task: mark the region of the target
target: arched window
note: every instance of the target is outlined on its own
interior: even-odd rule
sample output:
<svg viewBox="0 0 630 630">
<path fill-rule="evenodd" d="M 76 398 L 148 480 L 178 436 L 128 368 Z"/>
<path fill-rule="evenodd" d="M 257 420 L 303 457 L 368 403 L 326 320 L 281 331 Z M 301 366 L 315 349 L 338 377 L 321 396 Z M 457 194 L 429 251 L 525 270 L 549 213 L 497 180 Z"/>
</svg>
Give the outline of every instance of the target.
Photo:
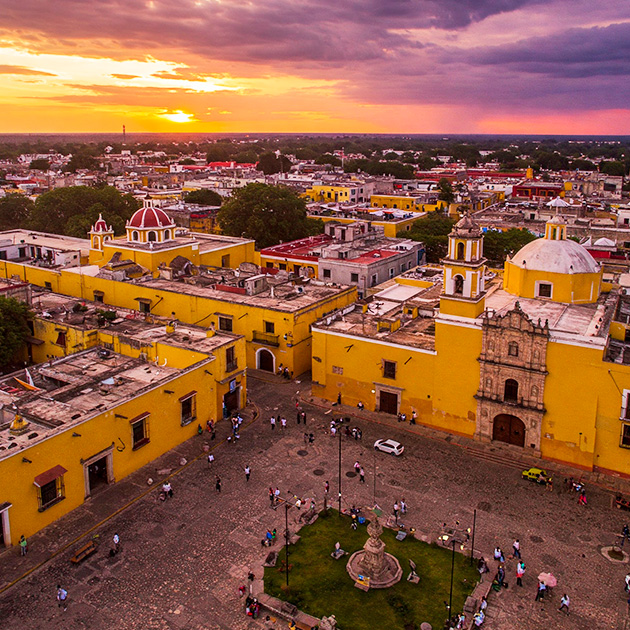
<svg viewBox="0 0 630 630">
<path fill-rule="evenodd" d="M 156 232 L 152 231 L 151 230 L 148 234 L 148 241 L 151 242 L 156 242 L 157 240 L 157 236 Z"/>
<path fill-rule="evenodd" d="M 107 235 L 108 236 L 104 236 L 103 241 L 103 242 L 107 242 L 107 241 L 111 240 L 111 236 Z"/>
<path fill-rule="evenodd" d="M 132 233 L 132 240 L 134 241 L 138 241 L 139 239 L 139 232 L 134 230 Z"/>
<path fill-rule="evenodd" d="M 518 383 L 513 379 L 508 379 L 505 381 L 504 394 L 504 402 L 518 402 Z"/>
<path fill-rule="evenodd" d="M 101 240 L 99 236 L 95 236 L 93 239 L 94 247 L 96 249 L 100 249 L 101 247 Z"/>
<path fill-rule="evenodd" d="M 465 245 L 463 242 L 459 242 L 458 244 L 457 242 L 456 255 L 456 259 L 459 260 L 464 260 L 465 258 Z"/>
<path fill-rule="evenodd" d="M 518 344 L 513 341 L 508 343 L 508 354 L 509 356 L 518 357 L 519 353 L 519 351 Z"/>
<path fill-rule="evenodd" d="M 454 282 L 454 294 L 463 295 L 464 280 L 462 276 L 461 275 L 457 275 L 453 278 Z"/>
<path fill-rule="evenodd" d="M 171 231 L 167 229 L 164 233 L 164 240 L 170 240 L 171 238 Z"/>
</svg>

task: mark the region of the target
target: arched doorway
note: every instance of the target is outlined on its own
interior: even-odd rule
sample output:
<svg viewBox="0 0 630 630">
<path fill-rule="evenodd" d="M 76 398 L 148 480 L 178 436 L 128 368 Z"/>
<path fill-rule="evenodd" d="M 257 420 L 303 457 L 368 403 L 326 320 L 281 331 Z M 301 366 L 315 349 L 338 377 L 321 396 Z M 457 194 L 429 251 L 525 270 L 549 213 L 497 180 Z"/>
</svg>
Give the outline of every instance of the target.
<svg viewBox="0 0 630 630">
<path fill-rule="evenodd" d="M 453 278 L 454 282 L 454 294 L 458 295 L 462 295 L 463 293 L 464 283 L 464 279 L 461 275 L 457 275 Z"/>
<path fill-rule="evenodd" d="M 500 414 L 495 417 L 493 425 L 493 440 L 500 441 L 522 447 L 524 447 L 525 441 L 525 425 L 518 417 L 506 414 Z"/>
<path fill-rule="evenodd" d="M 257 354 L 257 361 L 258 369 L 267 371 L 271 372 L 275 372 L 274 365 L 274 355 L 269 351 L 265 349 L 260 349 Z"/>
</svg>

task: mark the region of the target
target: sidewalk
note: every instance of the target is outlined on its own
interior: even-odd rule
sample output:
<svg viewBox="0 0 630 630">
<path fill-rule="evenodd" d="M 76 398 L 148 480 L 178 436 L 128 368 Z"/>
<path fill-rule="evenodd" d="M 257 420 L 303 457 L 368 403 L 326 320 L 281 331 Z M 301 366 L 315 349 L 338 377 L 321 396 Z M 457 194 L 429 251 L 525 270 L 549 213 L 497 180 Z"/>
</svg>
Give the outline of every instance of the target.
<svg viewBox="0 0 630 630">
<path fill-rule="evenodd" d="M 0 552 L 0 594 L 65 551 L 80 548 L 95 535 L 98 543 L 106 548 L 112 545 L 111 541 L 100 535 L 111 519 L 145 496 L 154 493 L 157 499 L 162 483 L 169 478 L 176 489 L 178 475 L 192 464 L 205 457 L 204 444 L 213 450 L 225 441 L 230 432 L 229 422 L 224 421 L 217 423 L 217 439 L 211 442 L 208 433 L 194 436 L 174 449 L 119 481 L 104 488 L 83 504 L 28 539 L 28 554 L 24 558 L 19 555 L 19 547 L 15 545 Z M 256 408 L 251 405 L 241 411 L 245 426 L 253 421 Z M 179 465 L 183 458 L 187 462 L 183 465 Z M 149 478 L 154 481 L 148 486 Z"/>
</svg>

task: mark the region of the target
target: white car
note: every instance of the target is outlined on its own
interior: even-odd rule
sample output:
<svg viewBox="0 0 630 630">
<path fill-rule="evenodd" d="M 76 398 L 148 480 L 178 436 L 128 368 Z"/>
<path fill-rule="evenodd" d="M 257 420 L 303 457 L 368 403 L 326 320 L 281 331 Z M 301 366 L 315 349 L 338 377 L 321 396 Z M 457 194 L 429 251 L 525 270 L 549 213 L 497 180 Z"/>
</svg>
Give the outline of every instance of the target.
<svg viewBox="0 0 630 630">
<path fill-rule="evenodd" d="M 378 450 L 398 456 L 402 454 L 404 450 L 404 446 L 398 442 L 394 440 L 388 439 L 386 440 L 382 439 L 378 439 L 374 444 L 375 450 Z"/>
</svg>

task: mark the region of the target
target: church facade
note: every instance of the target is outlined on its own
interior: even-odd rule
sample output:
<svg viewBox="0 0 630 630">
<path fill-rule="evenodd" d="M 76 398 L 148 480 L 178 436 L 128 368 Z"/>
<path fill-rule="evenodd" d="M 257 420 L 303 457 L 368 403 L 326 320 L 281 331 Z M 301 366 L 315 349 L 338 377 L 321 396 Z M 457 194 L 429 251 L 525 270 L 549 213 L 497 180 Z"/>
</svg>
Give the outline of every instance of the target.
<svg viewBox="0 0 630 630">
<path fill-rule="evenodd" d="M 552 218 L 547 225 L 545 237 L 528 244 L 506 262 L 504 275 L 487 270 L 483 253 L 483 235 L 471 217 L 466 216 L 453 228 L 441 273 L 429 287 L 425 278 L 414 280 L 413 274 L 401 278 L 401 284 L 376 295 L 371 302 L 358 304 L 353 311 L 322 319 L 313 326 L 313 394 L 333 401 L 341 392 L 343 402 L 387 413 L 417 415 L 416 423 L 485 442 L 496 442 L 507 448 L 588 470 L 630 477 L 630 295 L 603 283 L 600 266 L 582 246 L 566 239 L 566 226 L 561 217 Z"/>
</svg>

